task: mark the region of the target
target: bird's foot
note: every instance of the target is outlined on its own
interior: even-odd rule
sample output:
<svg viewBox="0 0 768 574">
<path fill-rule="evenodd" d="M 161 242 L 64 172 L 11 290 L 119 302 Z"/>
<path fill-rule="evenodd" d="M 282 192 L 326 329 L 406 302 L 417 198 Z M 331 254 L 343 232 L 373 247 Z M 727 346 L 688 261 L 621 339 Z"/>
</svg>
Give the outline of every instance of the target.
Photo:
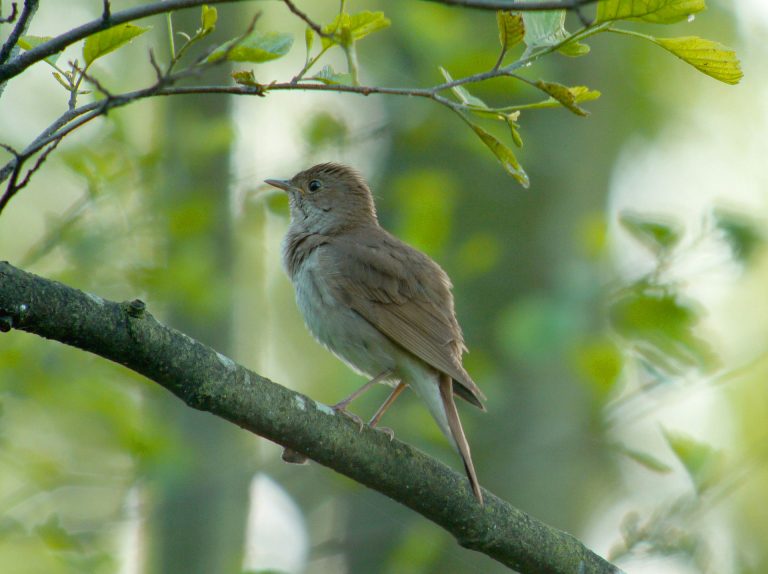
<svg viewBox="0 0 768 574">
<path fill-rule="evenodd" d="M 393 440 L 395 435 L 394 430 L 388 427 L 374 426 L 370 427 L 377 431 L 381 432 L 385 434 L 389 437 L 390 442 Z"/>
<path fill-rule="evenodd" d="M 343 415 L 351 420 L 359 426 L 359 431 L 361 432 L 365 425 L 363 420 L 355 414 L 350 412 L 346 409 L 348 402 L 343 401 L 332 406 L 333 410 L 339 414 Z"/>
</svg>

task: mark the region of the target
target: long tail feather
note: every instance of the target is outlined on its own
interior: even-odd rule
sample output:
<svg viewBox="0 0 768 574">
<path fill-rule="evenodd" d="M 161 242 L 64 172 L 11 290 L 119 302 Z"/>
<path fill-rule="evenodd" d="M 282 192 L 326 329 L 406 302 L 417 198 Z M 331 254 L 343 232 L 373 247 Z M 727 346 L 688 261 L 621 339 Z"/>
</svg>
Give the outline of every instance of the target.
<svg viewBox="0 0 768 574">
<path fill-rule="evenodd" d="M 453 395 L 453 388 L 452 381 L 449 375 L 441 373 L 439 377 L 439 389 L 451 433 L 456 444 L 463 461 L 468 478 L 474 494 L 480 505 L 483 505 L 483 499 L 479 483 L 476 475 L 471 456 L 470 448 L 465 436 L 454 400 Z"/>
</svg>

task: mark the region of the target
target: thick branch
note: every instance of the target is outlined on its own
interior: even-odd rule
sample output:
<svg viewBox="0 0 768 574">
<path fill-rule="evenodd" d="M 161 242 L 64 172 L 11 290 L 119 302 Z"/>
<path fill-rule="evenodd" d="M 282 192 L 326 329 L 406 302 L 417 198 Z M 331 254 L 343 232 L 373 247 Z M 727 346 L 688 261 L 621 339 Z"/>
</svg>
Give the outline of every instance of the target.
<svg viewBox="0 0 768 574">
<path fill-rule="evenodd" d="M 61 51 L 70 45 L 95 33 L 119 24 L 136 20 L 162 13 L 167 13 L 182 9 L 196 6 L 240 2 L 244 0 L 168 0 L 140 6 L 110 14 L 105 13 L 99 18 L 73 29 L 31 49 L 24 52 L 7 63 L 0 66 L 0 84 L 17 75 L 33 64 Z"/>
<path fill-rule="evenodd" d="M 464 477 L 408 445 L 365 427 L 361 433 L 356 424 L 324 405 L 263 378 L 199 342 L 154 320 L 141 302 L 115 303 L 31 274 L 0 261 L 0 331 L 15 328 L 82 349 L 121 364 L 162 385 L 193 408 L 208 411 L 268 439 L 300 453 L 407 506 L 449 531 L 462 546 L 485 554 L 524 574 L 573 573 L 613 574 L 621 571 L 583 546 L 576 538 L 539 522 L 486 491 L 486 506 L 477 505 Z"/>
</svg>

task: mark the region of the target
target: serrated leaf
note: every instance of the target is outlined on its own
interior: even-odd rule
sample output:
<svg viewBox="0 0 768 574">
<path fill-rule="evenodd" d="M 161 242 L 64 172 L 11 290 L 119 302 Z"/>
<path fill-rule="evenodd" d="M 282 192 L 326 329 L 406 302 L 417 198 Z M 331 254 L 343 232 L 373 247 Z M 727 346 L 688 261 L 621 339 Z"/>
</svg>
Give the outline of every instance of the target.
<svg viewBox="0 0 768 574">
<path fill-rule="evenodd" d="M 586 116 L 590 114 L 587 111 L 577 105 L 576 92 L 575 94 L 574 89 L 555 82 L 547 82 L 540 80 L 534 84 L 540 89 L 552 97 L 570 111 L 579 116 Z M 590 91 L 583 87 L 578 87 L 586 89 L 588 93 Z"/>
<path fill-rule="evenodd" d="M 130 23 L 124 23 L 94 34 L 86 38 L 83 49 L 83 55 L 86 66 L 89 66 L 92 62 L 101 57 L 118 49 L 140 35 L 148 31 L 151 27 L 143 27 Z"/>
<path fill-rule="evenodd" d="M 231 76 L 236 83 L 242 85 L 254 87 L 262 87 L 262 85 L 257 82 L 255 78 L 254 72 L 251 70 L 241 70 L 232 72 Z"/>
<path fill-rule="evenodd" d="M 696 490 L 700 494 L 718 482 L 722 475 L 724 468 L 724 457 L 723 453 L 709 445 L 682 433 L 674 432 L 661 428 L 665 439 L 677 458 L 683 465 L 691 478 Z"/>
<path fill-rule="evenodd" d="M 499 33 L 499 38 L 501 46 L 504 51 L 508 50 L 523 40 L 525 29 L 523 19 L 521 13 L 514 13 L 507 11 L 499 11 L 496 13 Z"/>
<path fill-rule="evenodd" d="M 494 154 L 507 172 L 519 182 L 524 188 L 528 188 L 530 183 L 529 179 L 516 157 L 510 148 L 506 146 L 491 134 L 479 126 L 464 118 L 473 130 L 483 142 Z"/>
<path fill-rule="evenodd" d="M 338 73 L 329 65 L 325 65 L 318 73 L 308 79 L 313 79 L 321 82 L 327 85 L 350 84 L 352 83 L 351 73 Z"/>
<path fill-rule="evenodd" d="M 363 11 L 354 14 L 350 14 L 345 12 L 338 14 L 332 22 L 322 28 L 324 33 L 330 35 L 330 37 L 322 37 L 321 42 L 324 49 L 336 44 L 348 45 L 374 32 L 381 30 L 390 26 L 391 22 L 381 11 L 374 12 L 368 11 Z"/>
<path fill-rule="evenodd" d="M 270 61 L 286 55 L 291 49 L 293 42 L 293 37 L 289 34 L 283 33 L 254 31 L 243 39 L 234 39 L 224 43 L 208 56 L 208 62 L 216 61 L 225 57 L 231 61 L 258 63 Z"/>
<path fill-rule="evenodd" d="M 666 218 L 654 217 L 627 212 L 622 212 L 619 218 L 620 224 L 636 239 L 655 254 L 671 250 L 678 243 L 682 236 L 682 230 L 678 224 Z"/>
<path fill-rule="evenodd" d="M 460 102 L 466 105 L 475 107 L 481 110 L 487 110 L 489 109 L 486 103 L 479 98 L 470 94 L 468 90 L 460 85 L 450 87 L 451 90 Z M 453 82 L 454 80 L 447 70 L 442 67 L 438 67 L 447 82 Z M 494 113 L 494 116 L 499 115 Z"/>
<path fill-rule="evenodd" d="M 622 444 L 617 444 L 616 447 L 620 452 L 642 466 L 654 472 L 665 474 L 672 471 L 671 467 L 659 459 L 648 453 L 632 449 Z"/>
<path fill-rule="evenodd" d="M 725 83 L 733 85 L 738 83 L 743 76 L 739 61 L 734 51 L 716 42 L 693 36 L 688 37 L 668 38 L 653 38 L 652 41 L 705 74 Z"/>
<path fill-rule="evenodd" d="M 760 233 L 759 228 L 756 222 L 750 220 L 742 215 L 719 209 L 714 214 L 716 225 L 723 233 L 727 242 L 730 246 L 734 256 L 739 262 L 745 262 L 749 260 L 755 252 L 765 241 L 764 236 Z"/>
<path fill-rule="evenodd" d="M 602 0 L 598 3 L 596 22 L 603 22 L 621 19 L 640 20 L 652 23 L 667 24 L 676 22 L 686 19 L 690 16 L 706 9 L 705 0 Z"/>
<path fill-rule="evenodd" d="M 215 28 L 218 18 L 217 8 L 204 5 L 203 4 L 201 14 L 201 34 L 205 36 L 211 33 Z"/>
<path fill-rule="evenodd" d="M 24 50 L 29 50 L 54 38 L 47 35 L 43 37 L 39 36 L 28 35 L 26 36 L 21 36 L 16 44 Z M 50 65 L 54 66 L 61 55 L 61 51 L 43 59 Z"/>
</svg>

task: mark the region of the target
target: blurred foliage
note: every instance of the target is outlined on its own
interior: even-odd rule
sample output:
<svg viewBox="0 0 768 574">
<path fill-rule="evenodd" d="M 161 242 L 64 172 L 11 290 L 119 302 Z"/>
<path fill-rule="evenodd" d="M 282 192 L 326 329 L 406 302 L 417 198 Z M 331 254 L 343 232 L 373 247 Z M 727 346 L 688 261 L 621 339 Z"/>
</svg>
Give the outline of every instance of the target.
<svg viewBox="0 0 768 574">
<path fill-rule="evenodd" d="M 654 390 L 684 385 L 692 379 L 760 378 L 759 370 L 734 374 L 706 330 L 707 308 L 691 291 L 683 262 L 707 240 L 723 245 L 744 272 L 759 264 L 765 240 L 761 218 L 737 208 L 715 209 L 699 233 L 675 216 L 628 210 L 618 213 L 619 229 L 609 231 L 605 194 L 621 146 L 638 131 L 650 138 L 697 94 L 677 62 L 603 33 L 625 18 L 621 33 L 669 50 L 685 62 L 729 84 L 742 76 L 733 51 L 687 34 L 685 18 L 704 9 L 703 0 L 609 1 L 599 3 L 588 35 L 578 17 L 561 12 L 521 15 L 452 9 L 433 3 L 389 2 L 384 15 L 370 2 L 309 6 L 326 35 L 321 37 L 278 6 L 266 6 L 258 27 L 244 32 L 251 14 L 234 7 L 206 7 L 183 21 L 170 19 L 171 41 L 160 33 L 164 25 L 117 27 L 92 36 L 71 54 L 46 60 L 69 93 L 51 95 L 61 107 L 72 94 L 85 96 L 82 69 L 60 64 L 81 57 L 122 90 L 151 71 L 136 43 L 153 42 L 163 70 L 227 60 L 260 66 L 235 70 L 233 81 L 268 92 L 251 104 L 297 125 L 312 159 L 352 158 L 359 149 L 377 149 L 370 168 L 382 225 L 438 260 L 454 279 L 457 311 L 471 351 L 465 364 L 488 396 L 488 414 L 461 409 L 482 484 L 526 511 L 580 536 L 590 531 L 609 503 L 626 497 L 621 477 L 628 467 L 665 481 L 688 480 L 681 492 L 630 511 L 612 539 L 616 560 L 639 555 L 681 556 L 702 573 L 712 569 L 702 516 L 742 483 L 745 468 L 764 478 L 766 452 L 735 456 L 671 425 L 661 428 L 662 443 L 637 446 L 622 435 L 637 404 L 654 403 Z M 198 412 L 186 417 L 185 408 L 119 366 L 21 334 L 12 334 L 0 348 L 0 460 L 0 571 L 113 573 L 146 545 L 175 543 L 159 526 L 171 492 L 183 490 L 189 528 L 216 528 L 228 520 L 201 510 L 209 498 L 231 490 L 229 520 L 239 520 L 246 494 L 239 479 L 261 470 L 273 476 L 300 505 L 312 541 L 306 572 L 503 572 L 498 564 L 460 548 L 441 530 L 377 495 L 314 466 L 282 466 L 277 449 Z M 228 157 L 243 124 L 184 96 L 113 111 L 96 129 L 60 147 L 3 216 L 3 257 L 106 298 L 146 298 L 153 313 L 226 351 L 230 338 L 235 359 L 325 402 L 334 402 L 361 382 L 308 337 L 276 258 L 288 211 L 283 194 L 261 191 L 239 206 L 226 177 L 260 179 L 275 174 L 255 172 Z M 291 94 L 268 93 L 269 76 L 333 85 L 429 86 L 490 68 L 495 64 L 514 67 L 522 79 L 498 78 L 445 91 L 450 110 L 404 98 L 341 100 L 350 108 L 293 107 Z M 456 457 L 415 396 L 405 396 L 384 421 L 402 438 L 456 466 Z M 650 260 L 642 271 L 619 274 L 608 258 L 612 236 L 624 233 Z M 768 561 L 761 532 L 733 522 L 746 542 L 739 572 L 760 572 Z M 764 390 L 737 400 L 754 437 L 765 438 Z M 201 564 L 226 545 L 212 538 L 206 544 L 176 540 L 189 560 Z M 739 499 L 747 523 L 765 526 L 760 505 Z M 384 399 L 382 389 L 362 398 L 354 409 L 365 417 Z M 660 22 L 681 36 L 660 39 L 644 32 Z M 745 495 L 764 502 L 766 493 L 756 479 L 745 486 Z M 28 34 L 18 45 L 26 51 L 46 39 Z M 303 33 L 307 56 L 297 63 L 295 42 Z M 533 187 L 525 193 L 492 160 L 494 156 L 519 183 Z M 123 549 L 129 530 L 138 537 L 138 548 Z M 729 15 L 720 11 L 715 26 L 730 27 Z M 128 501 L 139 491 L 138 522 Z M 242 25 L 238 42 L 223 28 Z M 163 568 L 140 554 L 150 573 Z M 294 157 L 290 163 L 301 169 L 311 158 Z M 248 571 L 279 571 L 270 567 L 244 565 Z M 355 123 L 351 110 L 360 108 L 364 121 Z M 257 144 L 269 147 L 272 134 L 265 133 Z M 86 6 L 96 17 L 101 2 Z M 675 94 L 660 105 L 665 89 Z"/>
</svg>

